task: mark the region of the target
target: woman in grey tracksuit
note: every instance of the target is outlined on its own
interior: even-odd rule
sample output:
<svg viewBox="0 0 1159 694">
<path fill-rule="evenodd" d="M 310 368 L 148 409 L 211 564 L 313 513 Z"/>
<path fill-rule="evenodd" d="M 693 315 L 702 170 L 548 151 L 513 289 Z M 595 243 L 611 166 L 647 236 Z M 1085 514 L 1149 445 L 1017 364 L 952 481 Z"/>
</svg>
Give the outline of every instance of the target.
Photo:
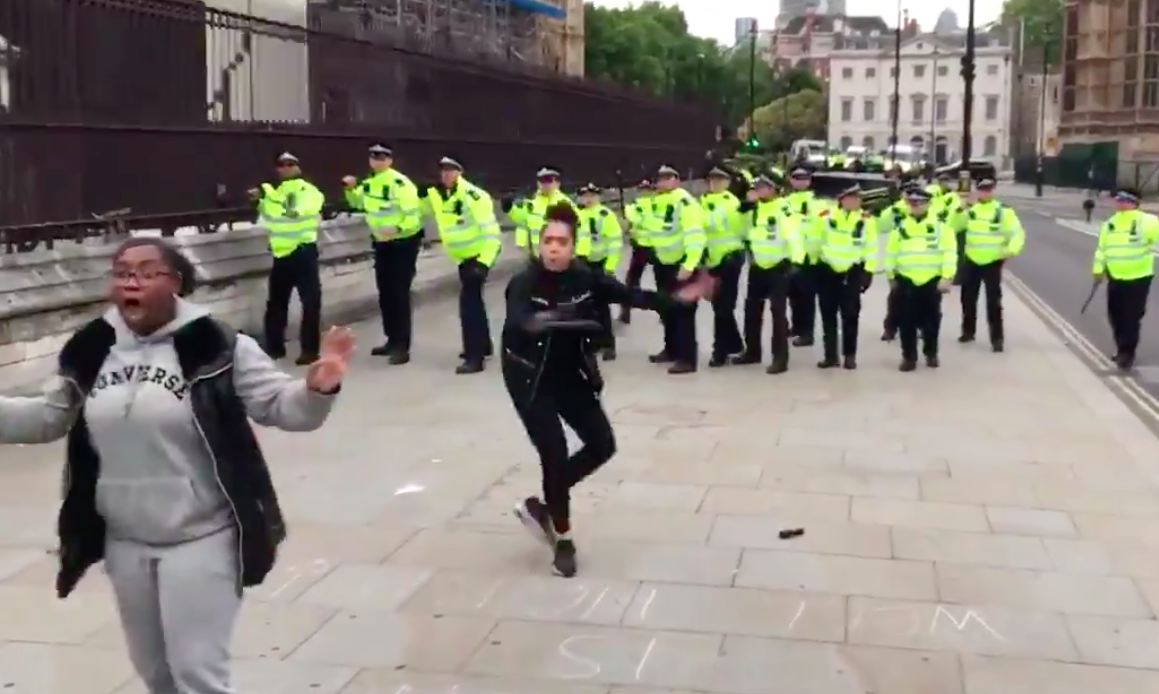
<svg viewBox="0 0 1159 694">
<path fill-rule="evenodd" d="M 0 443 L 44 443 L 68 437 L 65 494 L 58 525 L 61 564 L 56 591 L 66 598 L 89 567 L 103 560 L 115 593 L 132 662 L 151 694 L 232 694 L 227 653 L 244 586 L 258 585 L 271 569 L 285 529 L 267 467 L 248 420 L 290 431 L 318 429 L 328 416 L 354 346 L 349 330 L 333 329 L 323 342 L 322 355 L 302 380 L 283 373 L 252 339 L 229 329 L 203 309 L 180 298 L 192 292 L 195 268 L 181 254 L 157 239 L 133 239 L 114 256 L 110 310 L 79 330 L 61 351 L 58 374 L 37 398 L 0 398 Z"/>
</svg>

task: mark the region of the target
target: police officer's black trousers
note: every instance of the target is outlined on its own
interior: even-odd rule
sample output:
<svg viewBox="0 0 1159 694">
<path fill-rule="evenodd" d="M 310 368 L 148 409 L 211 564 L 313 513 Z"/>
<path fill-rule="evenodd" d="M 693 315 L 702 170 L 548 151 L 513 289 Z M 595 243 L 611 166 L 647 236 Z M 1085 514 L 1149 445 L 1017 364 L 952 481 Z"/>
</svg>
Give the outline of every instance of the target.
<svg viewBox="0 0 1159 694">
<path fill-rule="evenodd" d="M 816 308 L 817 296 L 816 277 L 817 265 L 810 261 L 798 266 L 790 278 L 789 287 L 789 296 L 791 327 L 791 334 L 796 337 L 813 338 L 815 330 Z"/>
<path fill-rule="evenodd" d="M 713 318 L 713 339 L 712 354 L 714 358 L 722 358 L 743 352 L 744 345 L 736 317 L 736 308 L 739 297 L 739 281 L 744 265 L 745 256 L 743 251 L 737 250 L 727 256 L 714 268 L 709 271 L 718 281 L 716 293 L 712 300 Z"/>
<path fill-rule="evenodd" d="M 696 365 L 698 361 L 698 345 L 696 331 L 696 314 L 699 301 L 688 304 L 679 304 L 661 314 L 664 333 L 663 351 L 677 363 Z M 677 278 L 681 269 L 681 265 L 668 265 L 657 262 L 654 267 L 658 291 L 667 294 L 673 294 L 683 283 Z"/>
<path fill-rule="evenodd" d="M 272 357 L 280 358 L 286 354 L 285 338 L 291 295 L 296 291 L 301 305 L 300 344 L 302 356 L 317 356 L 320 350 L 322 292 L 319 268 L 318 248 L 315 243 L 301 245 L 288 255 L 274 259 L 268 281 L 268 293 L 264 321 L 264 347 Z"/>
<path fill-rule="evenodd" d="M 1146 277 L 1132 280 L 1109 280 L 1107 284 L 1107 312 L 1118 354 L 1122 357 L 1134 359 L 1140 338 L 1141 322 L 1146 312 L 1146 308 L 1152 277 Z"/>
<path fill-rule="evenodd" d="M 910 279 L 898 275 L 896 280 L 898 296 L 898 334 L 904 359 L 916 361 L 918 354 L 918 346 L 919 332 L 922 342 L 922 353 L 926 356 L 937 356 L 942 315 L 941 305 L 942 295 L 938 289 L 938 279 L 934 278 L 921 285 L 914 284 Z"/>
<path fill-rule="evenodd" d="M 982 265 L 967 259 L 961 265 L 961 293 L 962 321 L 961 332 L 963 336 L 974 337 L 976 333 L 977 317 L 977 306 L 983 287 L 985 291 L 985 309 L 990 339 L 993 344 L 1004 340 L 1004 333 L 1002 303 L 1002 281 L 1003 259 Z"/>
<path fill-rule="evenodd" d="M 815 274 L 817 282 L 819 309 L 822 323 L 824 354 L 825 359 L 834 361 L 838 356 L 839 326 L 840 334 L 841 356 L 854 357 L 857 353 L 862 283 L 864 275 L 863 265 L 858 264 L 844 271 L 837 271 L 824 262 L 816 266 Z"/>
<path fill-rule="evenodd" d="M 966 257 L 965 253 L 966 243 L 966 232 L 960 231 L 955 234 L 958 261 L 953 283 L 956 287 L 964 282 L 964 278 Z"/>
<path fill-rule="evenodd" d="M 599 303 L 596 307 L 597 317 L 602 329 L 600 334 L 596 337 L 595 342 L 596 346 L 601 349 L 615 349 L 615 336 L 613 328 L 610 304 L 604 303 Z M 592 272 L 603 274 L 607 273 L 603 261 L 586 261 L 591 268 Z"/>
<path fill-rule="evenodd" d="M 542 486 L 543 500 L 548 509 L 556 530 L 562 532 L 569 530 L 570 514 L 570 489 L 597 470 L 615 454 L 616 444 L 611 424 L 598 397 L 588 384 L 580 382 L 567 387 L 547 381 L 541 382 L 539 393 L 528 403 L 516 410 L 539 456 L 542 470 Z M 581 448 L 570 456 L 563 424 L 571 428 L 581 443 Z"/>
<path fill-rule="evenodd" d="M 484 290 L 486 282 L 486 267 L 476 261 L 468 260 L 457 265 L 460 282 L 459 309 L 464 360 L 470 362 L 481 361 L 493 352 L 489 323 L 484 297 Z"/>
<path fill-rule="evenodd" d="M 898 327 L 898 322 L 900 294 L 896 287 L 891 285 L 887 298 L 886 314 L 883 323 L 883 328 L 884 332 L 891 336 L 897 333 Z"/>
<path fill-rule="evenodd" d="M 417 257 L 421 248 L 422 236 L 416 235 L 404 239 L 374 242 L 374 262 L 375 280 L 384 335 L 391 348 L 400 352 L 410 352 L 412 338 L 412 316 L 411 289 L 416 272 Z"/>
<path fill-rule="evenodd" d="M 791 264 L 786 260 L 770 268 L 762 268 L 750 263 L 744 306 L 744 338 L 746 355 L 759 358 L 762 354 L 763 315 L 766 302 L 768 303 L 772 321 L 771 351 L 774 362 L 779 360 L 787 363 L 789 356 L 789 330 L 786 306 L 789 289 Z"/>
<path fill-rule="evenodd" d="M 628 270 L 624 281 L 631 289 L 640 287 L 645 270 L 650 265 L 655 266 L 652 248 L 640 246 L 633 243 Z M 624 305 L 621 310 L 622 319 L 631 315 L 631 306 Z"/>
</svg>

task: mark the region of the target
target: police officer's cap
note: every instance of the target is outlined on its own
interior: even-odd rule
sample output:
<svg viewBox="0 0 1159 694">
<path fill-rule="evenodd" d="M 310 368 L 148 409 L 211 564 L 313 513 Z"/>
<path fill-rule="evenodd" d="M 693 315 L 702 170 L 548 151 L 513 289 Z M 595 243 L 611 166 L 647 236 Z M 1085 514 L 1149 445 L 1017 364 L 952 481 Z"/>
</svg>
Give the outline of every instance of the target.
<svg viewBox="0 0 1159 694">
<path fill-rule="evenodd" d="M 277 157 L 276 162 L 279 164 L 291 164 L 296 165 L 300 163 L 299 158 L 293 154 L 287 151 L 282 153 Z"/>
<path fill-rule="evenodd" d="M 714 167 L 708 172 L 707 177 L 709 178 L 713 178 L 730 179 L 731 177 L 728 172 L 723 169 L 719 167 Z"/>
<path fill-rule="evenodd" d="M 861 196 L 863 191 L 860 185 L 856 183 L 839 192 L 837 197 L 841 198 L 849 196 Z"/>
<path fill-rule="evenodd" d="M 594 183 L 588 183 L 582 187 L 578 191 L 580 195 L 587 194 L 598 194 L 602 192 L 602 189 Z"/>
<path fill-rule="evenodd" d="M 753 179 L 753 187 L 761 187 L 774 188 L 776 184 L 768 175 L 760 175 Z"/>
<path fill-rule="evenodd" d="M 984 190 L 990 190 L 996 187 L 997 183 L 996 179 L 992 177 L 982 177 L 975 184 L 977 189 Z"/>
<path fill-rule="evenodd" d="M 936 178 L 939 181 L 948 182 L 953 181 L 957 177 L 955 173 L 951 171 L 945 171 L 937 173 Z"/>
<path fill-rule="evenodd" d="M 536 179 L 549 179 L 553 180 L 558 179 L 561 177 L 559 170 L 553 167 L 546 166 L 539 169 L 536 174 Z"/>
<path fill-rule="evenodd" d="M 789 177 L 798 179 L 810 177 L 813 172 L 808 166 L 797 165 L 792 168 L 789 173 Z"/>
<path fill-rule="evenodd" d="M 1125 202 L 1138 203 L 1140 196 L 1138 191 L 1132 188 L 1123 187 L 1116 190 L 1115 197 L 1116 201 Z"/>
<path fill-rule="evenodd" d="M 654 188 L 654 184 L 648 179 L 643 179 L 636 185 L 637 189 L 644 190 L 651 190 Z"/>
<path fill-rule="evenodd" d="M 679 178 L 680 174 L 678 170 L 671 166 L 667 165 L 663 165 L 658 168 L 657 175 L 658 178 L 669 177 L 674 177 Z"/>
<path fill-rule="evenodd" d="M 931 194 L 920 186 L 909 189 L 905 194 L 908 201 L 916 203 L 928 203 L 932 198 Z"/>
<path fill-rule="evenodd" d="M 445 156 L 440 159 L 439 164 L 439 169 L 452 170 L 462 172 L 464 169 L 463 165 L 455 158 L 449 156 Z"/>
<path fill-rule="evenodd" d="M 377 143 L 370 146 L 368 150 L 369 155 L 374 158 L 393 158 L 393 151 L 391 147 L 380 143 Z"/>
</svg>

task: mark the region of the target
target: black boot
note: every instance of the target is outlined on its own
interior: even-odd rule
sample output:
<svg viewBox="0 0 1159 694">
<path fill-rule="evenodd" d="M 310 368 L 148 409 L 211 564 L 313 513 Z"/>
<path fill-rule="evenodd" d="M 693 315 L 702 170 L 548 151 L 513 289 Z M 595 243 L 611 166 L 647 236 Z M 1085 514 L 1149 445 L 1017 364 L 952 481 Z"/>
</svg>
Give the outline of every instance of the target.
<svg viewBox="0 0 1159 694">
<path fill-rule="evenodd" d="M 838 367 L 840 363 L 836 357 L 825 357 L 824 359 L 817 363 L 817 368 L 822 369 L 828 369 Z"/>
<path fill-rule="evenodd" d="M 484 361 L 479 359 L 466 359 L 455 369 L 455 373 L 459 375 L 465 375 L 479 373 L 484 371 Z"/>
<path fill-rule="evenodd" d="M 845 355 L 843 363 L 843 368 L 847 370 L 855 370 L 857 367 L 856 357 L 853 355 Z"/>
<path fill-rule="evenodd" d="M 902 372 L 911 372 L 916 370 L 917 364 L 916 360 L 912 359 L 904 358 L 899 365 L 898 370 Z"/>
<path fill-rule="evenodd" d="M 762 361 L 762 354 L 746 351 L 731 358 L 731 363 L 735 365 L 743 365 L 760 364 Z"/>
<path fill-rule="evenodd" d="M 663 350 L 648 357 L 649 362 L 655 364 L 668 364 L 673 363 L 675 360 L 670 354 Z"/>
<path fill-rule="evenodd" d="M 788 368 L 788 359 L 783 357 L 774 357 L 772 364 L 766 369 L 766 373 L 770 375 L 778 375 L 787 372 Z"/>
<path fill-rule="evenodd" d="M 931 368 L 939 368 L 940 364 L 939 356 L 935 355 L 927 355 L 925 358 L 926 367 Z"/>
</svg>

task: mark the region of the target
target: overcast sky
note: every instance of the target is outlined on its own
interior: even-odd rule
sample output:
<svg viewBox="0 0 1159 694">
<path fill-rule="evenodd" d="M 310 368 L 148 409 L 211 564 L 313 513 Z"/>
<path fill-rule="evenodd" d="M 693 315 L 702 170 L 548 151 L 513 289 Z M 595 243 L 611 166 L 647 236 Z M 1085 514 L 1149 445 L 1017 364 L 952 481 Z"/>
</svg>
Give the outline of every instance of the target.
<svg viewBox="0 0 1159 694">
<path fill-rule="evenodd" d="M 731 46 L 734 36 L 734 20 L 739 17 L 756 17 L 761 27 L 772 27 L 779 10 L 779 0 L 663 0 L 668 4 L 675 4 L 683 9 L 692 33 L 717 40 Z M 960 24 L 964 27 L 967 19 L 968 0 L 934 0 L 923 3 L 915 0 L 903 0 L 901 8 L 909 10 L 911 17 L 916 18 L 924 29 L 931 29 L 942 10 L 949 7 L 958 14 Z M 880 15 L 893 27 L 897 14 L 897 0 L 846 0 L 847 13 L 851 15 Z M 981 25 L 995 20 L 1001 12 L 1002 0 L 976 0 L 976 24 Z M 597 5 L 613 7 L 626 7 L 640 2 L 631 0 L 591 0 Z"/>
</svg>

